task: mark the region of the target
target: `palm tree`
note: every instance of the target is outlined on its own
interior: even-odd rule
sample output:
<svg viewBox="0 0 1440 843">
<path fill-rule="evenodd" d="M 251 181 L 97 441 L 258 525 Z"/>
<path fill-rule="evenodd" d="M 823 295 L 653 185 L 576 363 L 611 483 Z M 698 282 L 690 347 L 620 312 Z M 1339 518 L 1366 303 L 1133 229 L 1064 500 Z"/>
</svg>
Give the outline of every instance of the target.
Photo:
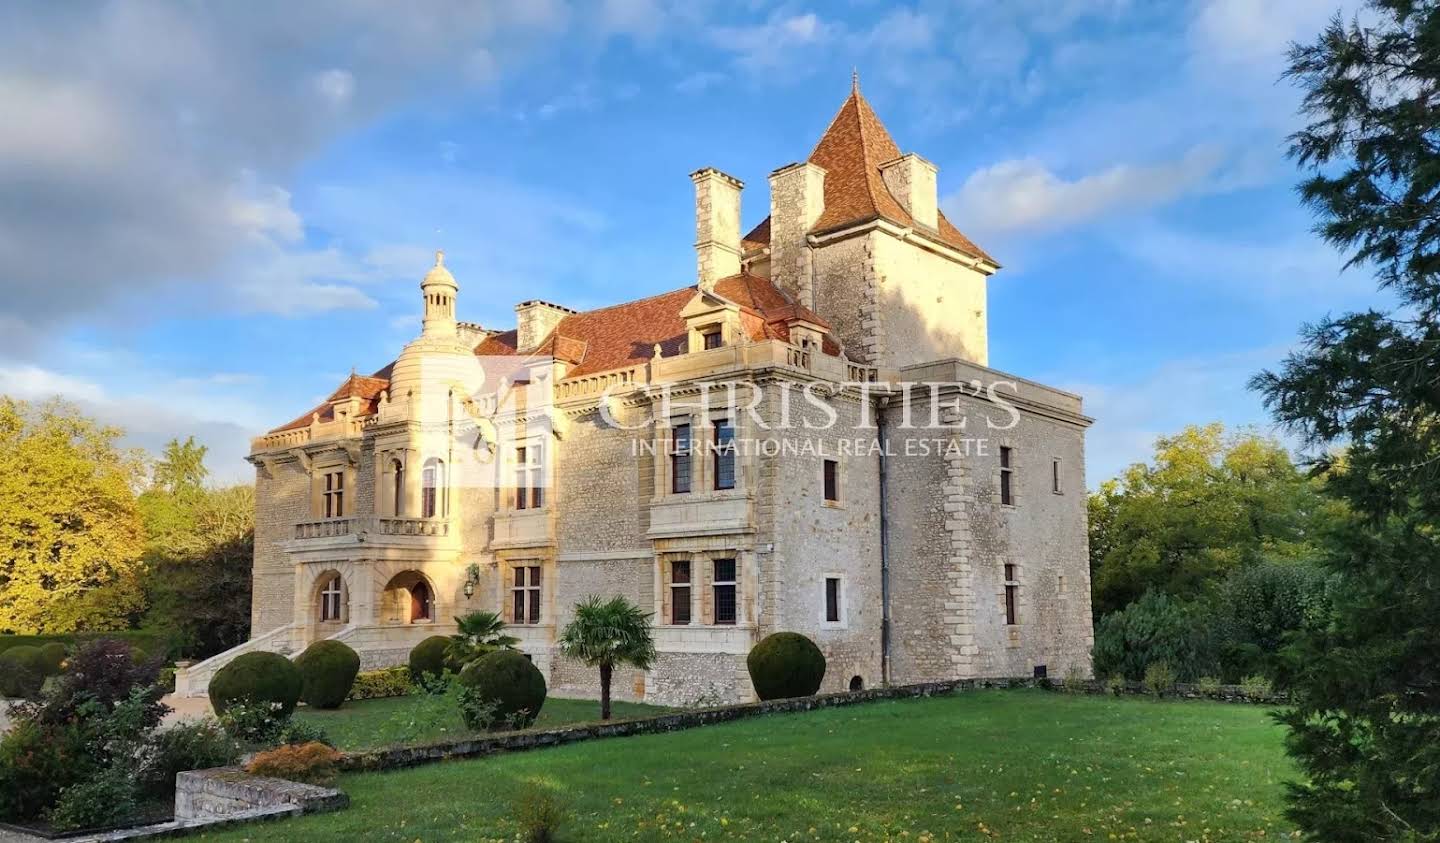
<svg viewBox="0 0 1440 843">
<path fill-rule="evenodd" d="M 576 605 L 574 618 L 563 630 L 559 642 L 561 650 L 566 656 L 599 668 L 601 683 L 601 720 L 608 720 L 611 716 L 611 682 L 615 664 L 628 664 L 642 670 L 649 669 L 656 656 L 648 614 L 623 597 L 617 596 L 606 600 L 593 596 Z"/>
<path fill-rule="evenodd" d="M 455 619 L 458 630 L 447 649 L 447 657 L 456 670 L 479 657 L 495 650 L 512 648 L 519 643 L 519 639 L 504 632 L 507 626 L 498 613 L 482 610 L 477 610 Z"/>
</svg>

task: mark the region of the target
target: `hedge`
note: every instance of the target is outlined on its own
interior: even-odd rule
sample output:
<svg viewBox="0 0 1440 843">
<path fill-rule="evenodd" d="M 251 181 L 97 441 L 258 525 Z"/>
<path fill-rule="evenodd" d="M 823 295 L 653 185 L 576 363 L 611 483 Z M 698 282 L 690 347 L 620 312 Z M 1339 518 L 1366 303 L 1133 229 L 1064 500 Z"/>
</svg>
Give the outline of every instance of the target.
<svg viewBox="0 0 1440 843">
<path fill-rule="evenodd" d="M 480 699 L 495 705 L 494 715 L 503 723 L 513 725 L 515 720 L 522 718 L 526 726 L 538 717 L 547 695 L 547 686 L 542 672 L 518 650 L 502 649 L 490 653 L 466 665 L 459 674 L 459 684 L 472 691 Z"/>
<path fill-rule="evenodd" d="M 356 651 L 340 641 L 322 640 L 313 643 L 298 656 L 294 663 L 302 675 L 301 699 L 310 707 L 326 709 L 339 708 L 351 691 L 360 667 L 360 658 Z"/>
<path fill-rule="evenodd" d="M 17 646 L 31 646 L 40 647 L 52 643 L 60 643 L 73 651 L 77 644 L 94 640 L 110 638 L 122 640 L 134 647 L 138 647 L 150 654 L 170 653 L 172 649 L 172 640 L 169 634 L 161 632 L 134 630 L 122 630 L 110 632 L 85 632 L 69 634 L 25 635 L 0 634 L 0 653 Z"/>
<path fill-rule="evenodd" d="M 768 636 L 755 645 L 747 656 L 747 668 L 758 697 L 762 700 L 809 696 L 817 693 L 826 673 L 826 659 L 816 644 L 804 635 L 792 632 L 778 632 Z"/>
<path fill-rule="evenodd" d="M 414 691 L 408 666 L 400 666 L 368 671 L 363 671 L 358 674 L 347 699 L 354 701 L 395 697 L 408 695 Z"/>
<path fill-rule="evenodd" d="M 234 703 L 257 704 L 267 702 L 276 704 L 280 718 L 289 717 L 299 700 L 303 682 L 300 670 L 285 656 L 270 652 L 252 651 L 238 656 L 217 671 L 209 684 L 209 698 L 216 714 L 222 714 Z"/>
</svg>

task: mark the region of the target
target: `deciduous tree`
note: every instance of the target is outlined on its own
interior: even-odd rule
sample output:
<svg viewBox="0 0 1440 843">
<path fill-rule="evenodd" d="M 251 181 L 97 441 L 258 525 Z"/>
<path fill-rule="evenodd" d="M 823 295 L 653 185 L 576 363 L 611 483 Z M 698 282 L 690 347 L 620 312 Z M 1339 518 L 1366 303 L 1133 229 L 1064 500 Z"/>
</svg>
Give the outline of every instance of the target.
<svg viewBox="0 0 1440 843">
<path fill-rule="evenodd" d="M 57 401 L 35 405 L 0 396 L 0 631 L 29 634 L 127 628 L 143 606 L 139 578 L 143 538 L 134 489 L 143 465 L 139 453 L 118 447 L 121 430 L 97 424 L 70 405 Z"/>
</svg>

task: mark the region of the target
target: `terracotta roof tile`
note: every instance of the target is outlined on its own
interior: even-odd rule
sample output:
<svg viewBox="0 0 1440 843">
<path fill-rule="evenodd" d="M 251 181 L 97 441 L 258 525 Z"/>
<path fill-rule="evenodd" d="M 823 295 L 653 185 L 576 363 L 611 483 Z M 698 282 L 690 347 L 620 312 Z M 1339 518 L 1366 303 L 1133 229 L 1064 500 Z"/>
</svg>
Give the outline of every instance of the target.
<svg viewBox="0 0 1440 843">
<path fill-rule="evenodd" d="M 358 416 L 370 415 L 377 411 L 380 393 L 388 387 L 393 362 L 370 376 L 361 376 L 353 374 L 322 403 L 294 420 L 269 432 L 274 433 L 308 427 L 317 412 L 321 422 L 334 421 L 334 402 L 354 397 L 362 399 Z"/>
<path fill-rule="evenodd" d="M 826 169 L 824 188 L 824 209 L 811 231 L 823 232 L 881 217 L 904 226 L 916 225 L 915 220 L 884 184 L 880 165 L 901 156 L 901 152 L 881 120 L 858 90 L 854 90 L 841 107 L 807 160 Z M 993 259 L 951 224 L 942 211 L 938 215 L 937 234 L 942 241 L 969 255 L 994 263 Z M 749 251 L 769 245 L 770 221 L 768 217 L 742 238 L 742 249 Z"/>
<path fill-rule="evenodd" d="M 663 357 L 683 353 L 687 343 L 685 322 L 679 315 L 698 290 L 691 286 L 635 301 L 565 316 L 534 354 L 553 354 L 574 363 L 566 377 L 582 376 L 642 363 L 652 358 L 655 344 L 661 345 Z M 767 278 L 741 274 L 717 281 L 714 292 L 741 307 L 742 326 L 751 340 L 770 339 L 789 340 L 789 323 L 798 320 L 811 322 L 828 331 L 828 323 L 811 311 L 789 301 Z M 489 338 L 476 347 L 476 355 L 516 355 L 514 330 Z M 825 347 L 826 352 L 838 356 L 839 348 L 832 339 Z"/>
</svg>

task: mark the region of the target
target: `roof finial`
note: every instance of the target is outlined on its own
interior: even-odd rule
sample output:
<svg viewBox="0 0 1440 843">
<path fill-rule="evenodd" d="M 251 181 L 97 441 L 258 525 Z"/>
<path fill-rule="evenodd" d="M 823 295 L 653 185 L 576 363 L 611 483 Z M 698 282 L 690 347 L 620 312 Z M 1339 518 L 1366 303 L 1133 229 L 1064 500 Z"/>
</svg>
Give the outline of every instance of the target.
<svg viewBox="0 0 1440 843">
<path fill-rule="evenodd" d="M 858 67 L 852 66 L 852 93 L 858 94 L 860 90 Z"/>
<path fill-rule="evenodd" d="M 444 267 L 444 254 L 443 250 L 437 249 L 436 254 L 436 261 L 435 266 L 440 267 Z"/>
</svg>

